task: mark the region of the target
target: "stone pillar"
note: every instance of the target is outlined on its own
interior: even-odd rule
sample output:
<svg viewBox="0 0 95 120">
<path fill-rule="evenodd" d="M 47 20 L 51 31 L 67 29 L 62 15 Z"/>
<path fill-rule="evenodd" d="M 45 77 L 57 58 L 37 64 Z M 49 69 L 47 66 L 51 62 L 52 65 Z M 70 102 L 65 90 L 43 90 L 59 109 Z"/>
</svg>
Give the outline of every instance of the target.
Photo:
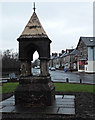
<svg viewBox="0 0 95 120">
<path fill-rule="evenodd" d="M 31 75 L 31 61 L 21 61 L 21 76 L 27 76 Z"/>
<path fill-rule="evenodd" d="M 43 76 L 49 76 L 50 75 L 49 72 L 49 60 L 44 59 L 46 60 L 41 59 L 40 62 L 40 75 Z"/>
</svg>

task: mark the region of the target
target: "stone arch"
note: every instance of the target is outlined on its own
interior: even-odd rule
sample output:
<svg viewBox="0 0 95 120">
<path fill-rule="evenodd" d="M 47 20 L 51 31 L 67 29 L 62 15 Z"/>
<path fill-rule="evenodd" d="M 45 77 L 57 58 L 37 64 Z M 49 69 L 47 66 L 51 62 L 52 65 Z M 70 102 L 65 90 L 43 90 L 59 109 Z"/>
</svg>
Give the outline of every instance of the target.
<svg viewBox="0 0 95 120">
<path fill-rule="evenodd" d="M 32 61 L 33 61 L 33 55 L 35 52 L 36 50 L 38 53 L 40 58 L 39 46 L 36 45 L 32 43 L 33 44 L 28 44 L 28 45 L 24 47 L 24 52 L 27 60 Z"/>
</svg>

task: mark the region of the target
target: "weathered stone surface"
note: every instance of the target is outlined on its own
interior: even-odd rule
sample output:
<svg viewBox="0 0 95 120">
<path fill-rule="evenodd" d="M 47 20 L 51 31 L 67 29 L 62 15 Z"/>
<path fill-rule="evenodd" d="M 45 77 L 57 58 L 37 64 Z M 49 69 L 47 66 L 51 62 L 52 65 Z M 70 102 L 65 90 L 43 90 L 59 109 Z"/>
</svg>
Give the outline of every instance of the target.
<svg viewBox="0 0 95 120">
<path fill-rule="evenodd" d="M 58 112 L 58 114 L 69 114 L 74 115 L 75 113 L 75 109 L 73 108 L 60 108 Z"/>
<path fill-rule="evenodd" d="M 63 97 L 63 95 L 56 95 L 55 98 L 58 99 L 62 99 Z"/>
<path fill-rule="evenodd" d="M 48 60 L 44 60 L 44 59 L 40 61 L 40 75 L 43 76 L 49 76 L 50 75 L 49 72 L 49 61 Z"/>
<path fill-rule="evenodd" d="M 21 64 L 21 76 L 27 76 L 32 74 L 31 71 L 31 60 L 30 62 L 24 61 L 22 61 Z"/>
<path fill-rule="evenodd" d="M 75 96 L 73 95 L 64 95 L 64 98 L 66 98 L 69 99 L 67 98 L 71 99 L 75 99 Z"/>
<path fill-rule="evenodd" d="M 51 78 L 49 77 L 25 77 L 20 79 L 20 83 L 16 90 L 15 91 L 15 104 L 18 105 L 18 104 L 24 106 L 30 106 L 39 105 L 37 106 L 44 105 L 51 105 L 55 98 L 55 94 L 54 92 L 55 88 L 52 82 L 51 83 Z"/>
<path fill-rule="evenodd" d="M 15 106 L 7 106 L 2 109 L 0 109 L 0 112 L 7 113 L 11 113 L 15 108 Z"/>
</svg>

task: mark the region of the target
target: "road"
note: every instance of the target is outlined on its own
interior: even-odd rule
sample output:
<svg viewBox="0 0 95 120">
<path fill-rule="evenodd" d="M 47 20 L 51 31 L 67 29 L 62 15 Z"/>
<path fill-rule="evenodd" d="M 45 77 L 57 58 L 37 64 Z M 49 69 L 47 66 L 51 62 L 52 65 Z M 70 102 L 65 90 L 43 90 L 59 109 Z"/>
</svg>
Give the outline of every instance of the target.
<svg viewBox="0 0 95 120">
<path fill-rule="evenodd" d="M 49 71 L 51 76 L 52 81 L 57 82 L 66 82 L 67 77 L 69 80 L 69 82 L 74 83 L 80 83 L 80 78 L 82 80 L 82 84 L 83 83 L 95 84 L 95 74 L 80 73 L 76 71 L 77 72 L 65 72 L 61 70 L 58 70 L 54 71 Z M 33 74 L 35 75 L 39 75 L 40 71 L 39 69 L 33 69 Z"/>
<path fill-rule="evenodd" d="M 49 71 L 49 72 L 51 76 L 51 80 L 55 82 L 66 82 L 67 77 L 70 83 L 80 83 L 80 78 L 82 81 L 82 83 L 95 84 L 95 74 L 80 73 L 76 71 L 77 72 L 65 72 L 61 70 L 58 70 L 54 71 Z M 34 75 L 39 76 L 40 73 L 40 69 L 32 69 L 33 76 Z M 5 80 L 6 83 L 6 78 L 4 78 L 3 81 Z M 2 82 L 1 78 L 2 79 L 1 77 L 0 82 Z"/>
</svg>

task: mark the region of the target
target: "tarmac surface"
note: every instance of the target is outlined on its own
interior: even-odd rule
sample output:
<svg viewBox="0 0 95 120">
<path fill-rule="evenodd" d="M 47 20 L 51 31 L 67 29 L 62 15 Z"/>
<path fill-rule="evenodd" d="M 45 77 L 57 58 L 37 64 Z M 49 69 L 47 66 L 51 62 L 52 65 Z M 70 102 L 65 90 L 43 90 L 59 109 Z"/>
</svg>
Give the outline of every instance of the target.
<svg viewBox="0 0 95 120">
<path fill-rule="evenodd" d="M 95 84 L 95 74 L 93 74 L 81 73 L 77 71 L 73 72 L 68 72 L 70 71 L 65 72 L 61 70 L 57 70 L 53 71 L 49 70 L 50 76 L 51 74 L 51 79 L 53 82 L 67 82 L 66 80 L 68 79 L 69 84 L 70 83 L 81 83 L 79 82 L 86 84 Z M 33 68 L 32 71 L 33 75 L 39 76 L 40 72 L 40 69 L 37 69 Z M 0 82 L 2 82 L 3 79 L 3 82 L 7 82 L 10 78 L 7 76 L 3 78 L 0 78 Z"/>
<path fill-rule="evenodd" d="M 95 74 L 80 73 L 78 71 L 74 72 L 68 72 L 70 71 L 66 72 L 65 72 L 61 70 L 52 71 L 50 70 L 49 72 L 51 76 L 52 79 L 51 80 L 55 82 L 66 82 L 67 77 L 70 83 L 80 83 L 80 78 L 82 82 L 82 83 L 91 84 L 95 84 Z M 39 69 L 33 69 L 33 74 L 35 75 L 39 75 L 40 71 Z"/>
</svg>

